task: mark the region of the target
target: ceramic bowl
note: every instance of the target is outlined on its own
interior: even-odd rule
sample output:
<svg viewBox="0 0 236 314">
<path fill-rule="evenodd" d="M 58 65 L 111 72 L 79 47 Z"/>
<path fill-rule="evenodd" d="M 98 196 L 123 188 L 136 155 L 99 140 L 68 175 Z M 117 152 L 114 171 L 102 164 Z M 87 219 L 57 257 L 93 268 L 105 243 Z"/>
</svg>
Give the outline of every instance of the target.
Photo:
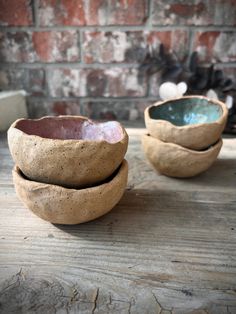
<svg viewBox="0 0 236 314">
<path fill-rule="evenodd" d="M 95 122 L 84 117 L 76 116 L 62 116 L 58 117 L 44 117 L 38 120 L 24 119 L 20 119 L 13 123 L 8 132 L 8 142 L 11 154 L 14 160 L 26 177 L 36 181 L 52 184 L 56 184 L 67 187 L 73 187 L 77 188 L 91 186 L 101 182 L 112 174 L 118 167 L 121 163 L 127 150 L 128 140 L 128 136 L 125 130 L 118 122 L 114 121 L 99 123 Z"/>
<path fill-rule="evenodd" d="M 192 149 L 198 150 L 206 148 L 217 141 L 221 136 L 221 134 L 224 129 L 227 119 L 228 110 L 224 103 L 216 100 L 211 100 L 203 96 L 188 96 L 175 99 L 156 103 L 145 109 L 145 123 L 150 135 L 161 140 L 161 141 L 173 143 Z"/>
<path fill-rule="evenodd" d="M 204 150 L 200 151 L 191 150 L 183 147 L 176 144 L 163 142 L 149 135 L 143 135 L 142 140 L 142 145 L 147 158 L 152 165 L 156 170 L 162 174 L 173 177 L 185 178 L 190 177 L 197 175 L 206 170 L 211 166 L 216 159 L 219 153 L 222 146 L 222 139 L 218 140 L 215 144 Z"/>
<path fill-rule="evenodd" d="M 124 160 L 121 165 L 110 178 L 100 185 L 89 188 L 81 189 L 70 189 L 59 186 L 32 181 L 25 177 L 17 166 L 13 169 L 13 180 L 17 195 L 26 206 L 35 214 L 41 218 L 55 224 L 77 224 L 92 220 L 103 215 L 111 210 L 120 200 L 124 192 L 127 183 L 128 167 L 126 160 Z"/>
</svg>

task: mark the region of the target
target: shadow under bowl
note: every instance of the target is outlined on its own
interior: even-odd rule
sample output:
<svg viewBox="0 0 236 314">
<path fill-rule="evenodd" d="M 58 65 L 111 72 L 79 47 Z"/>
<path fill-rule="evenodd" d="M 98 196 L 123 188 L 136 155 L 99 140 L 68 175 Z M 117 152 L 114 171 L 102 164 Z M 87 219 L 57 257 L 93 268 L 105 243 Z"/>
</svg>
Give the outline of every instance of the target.
<svg viewBox="0 0 236 314">
<path fill-rule="evenodd" d="M 128 142 L 128 136 L 121 124 L 115 121 L 104 122 L 99 123 L 80 116 L 61 116 L 57 117 L 44 117 L 40 119 L 20 119 L 14 122 L 8 131 L 8 144 L 13 159 L 16 164 L 27 177 L 35 181 L 75 188 L 92 186 L 106 179 L 118 168 L 122 161 L 127 150 Z"/>
<path fill-rule="evenodd" d="M 217 141 L 220 138 L 226 124 L 228 111 L 225 104 L 217 100 L 212 100 L 202 96 L 186 96 L 180 98 L 156 103 L 145 109 L 145 123 L 150 135 L 161 140 L 162 141 L 177 144 L 187 148 L 198 150 L 206 148 Z"/>
<path fill-rule="evenodd" d="M 14 167 L 13 172 L 13 180 L 16 192 L 21 201 L 35 214 L 41 218 L 52 223 L 59 224 L 77 224 L 89 221 L 99 217 L 107 213 L 118 203 L 122 196 L 127 185 L 128 169 L 128 164 L 126 160 L 123 160 L 123 162 L 114 174 L 102 184 L 93 187 L 82 189 L 70 189 L 59 186 L 32 181 L 25 177 L 17 166 Z"/>
<path fill-rule="evenodd" d="M 147 158 L 151 164 L 158 172 L 167 176 L 179 178 L 183 178 L 192 177 L 197 175 L 205 171 L 213 164 L 217 157 L 221 149 L 222 145 L 222 140 L 220 139 L 213 145 L 201 151 L 197 151 L 188 149 L 173 143 L 166 143 L 155 138 L 149 135 L 143 135 L 142 139 L 142 143 L 143 149 Z"/>
</svg>

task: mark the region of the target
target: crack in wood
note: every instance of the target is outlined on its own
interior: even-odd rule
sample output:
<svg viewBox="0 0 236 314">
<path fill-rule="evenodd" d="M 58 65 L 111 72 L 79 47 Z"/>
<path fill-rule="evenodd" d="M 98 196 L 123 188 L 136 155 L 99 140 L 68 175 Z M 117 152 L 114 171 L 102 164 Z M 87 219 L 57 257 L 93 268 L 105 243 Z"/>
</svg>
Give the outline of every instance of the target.
<svg viewBox="0 0 236 314">
<path fill-rule="evenodd" d="M 97 302 L 99 294 L 99 288 L 96 288 L 96 293 L 93 301 L 94 305 L 94 306 L 92 310 L 91 314 L 94 314 L 97 307 Z"/>
<path fill-rule="evenodd" d="M 19 272 L 18 272 L 14 275 L 13 275 L 9 281 L 14 279 L 15 277 L 16 279 L 16 280 L 0 291 L 0 296 L 4 294 L 7 290 L 14 286 L 17 287 L 21 285 L 21 279 L 22 277 L 25 281 L 25 275 L 22 270 L 22 268 L 20 268 Z"/>
<path fill-rule="evenodd" d="M 197 265 L 206 266 L 209 264 L 207 263 L 197 262 L 185 261 L 175 260 L 170 261 L 173 263 L 180 263 L 184 264 Z M 236 268 L 236 266 L 234 265 L 229 264 L 225 263 L 221 263 L 223 264 L 217 264 L 218 267 L 232 268 Z"/>
<path fill-rule="evenodd" d="M 111 301 L 121 302 L 126 303 L 130 303 L 130 301 L 117 299 L 112 299 L 111 297 Z"/>
<path fill-rule="evenodd" d="M 77 289 L 75 288 L 73 288 L 72 293 L 72 297 L 71 295 L 70 302 L 72 303 L 78 301 L 80 300 L 76 297 L 79 297 L 79 293 Z"/>
<path fill-rule="evenodd" d="M 6 287 L 0 291 L 0 296 L 4 294 L 6 291 L 17 283 L 18 283 L 19 286 L 20 284 L 20 283 L 17 279 L 16 281 Z"/>
<path fill-rule="evenodd" d="M 163 310 L 163 309 L 156 296 L 153 292 L 152 290 L 151 292 L 152 294 L 155 300 L 155 301 L 160 308 L 160 311 L 158 314 L 162 311 L 161 310 Z"/>
<path fill-rule="evenodd" d="M 128 313 L 129 314 L 131 314 L 131 308 L 132 304 L 133 303 L 129 302 Z"/>
<path fill-rule="evenodd" d="M 184 289 L 182 289 L 181 292 L 187 296 L 188 296 L 192 297 L 193 295 L 193 294 L 190 290 Z"/>
<path fill-rule="evenodd" d="M 108 305 L 111 305 L 112 304 L 112 300 L 111 293 L 109 293 L 109 301 Z"/>
</svg>

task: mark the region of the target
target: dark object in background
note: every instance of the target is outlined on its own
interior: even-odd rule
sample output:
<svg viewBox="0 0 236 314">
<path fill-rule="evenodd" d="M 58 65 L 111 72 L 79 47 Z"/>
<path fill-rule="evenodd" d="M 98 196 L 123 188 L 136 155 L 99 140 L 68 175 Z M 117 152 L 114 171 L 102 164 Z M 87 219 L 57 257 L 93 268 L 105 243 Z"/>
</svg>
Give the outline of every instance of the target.
<svg viewBox="0 0 236 314">
<path fill-rule="evenodd" d="M 179 61 L 175 53 L 170 53 L 166 52 L 163 44 L 160 45 L 159 52 L 155 51 L 148 53 L 145 59 L 139 67 L 139 75 L 140 79 L 145 73 L 149 77 L 160 71 L 160 84 L 167 81 L 178 83 L 182 81 L 186 82 L 188 86 L 187 95 L 205 95 L 209 89 L 213 89 L 216 93 L 221 101 L 225 102 L 227 95 L 231 95 L 233 98 L 233 106 L 229 110 L 229 114 L 224 133 L 229 133 L 236 134 L 236 82 L 229 78 L 225 77 L 223 71 L 219 69 L 216 69 L 214 64 L 207 66 L 200 65 L 198 61 L 198 54 L 196 51 L 191 54 L 189 62 L 187 57 L 183 62 Z"/>
</svg>

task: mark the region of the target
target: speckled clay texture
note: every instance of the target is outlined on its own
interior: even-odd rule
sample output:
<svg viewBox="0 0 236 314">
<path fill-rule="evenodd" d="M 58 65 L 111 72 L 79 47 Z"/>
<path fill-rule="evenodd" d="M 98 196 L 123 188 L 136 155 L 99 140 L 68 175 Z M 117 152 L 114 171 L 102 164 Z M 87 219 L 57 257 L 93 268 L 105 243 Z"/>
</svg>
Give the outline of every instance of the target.
<svg viewBox="0 0 236 314">
<path fill-rule="evenodd" d="M 33 135 L 29 135 L 16 127 L 21 118 L 13 124 L 8 131 L 8 143 L 13 160 L 26 176 L 34 181 L 52 184 L 56 184 L 67 187 L 87 187 L 100 182 L 107 178 L 118 168 L 122 161 L 127 150 L 128 140 L 128 136 L 124 128 L 117 122 L 117 132 L 121 132 L 121 139 L 113 143 L 103 140 L 64 139 L 51 139 Z M 83 117 L 73 117 L 73 119 L 82 119 L 87 120 Z M 66 119 L 70 119 L 69 115 L 61 118 Z"/>
<path fill-rule="evenodd" d="M 143 135 L 142 140 L 142 145 L 147 158 L 154 168 L 159 172 L 165 175 L 173 177 L 185 178 L 194 176 L 208 169 L 213 163 L 216 159 L 219 153 L 222 146 L 222 141 L 221 139 L 214 145 L 205 150 L 201 151 L 196 151 L 184 148 L 176 144 L 169 143 L 165 143 L 159 140 L 148 135 Z"/>
<path fill-rule="evenodd" d="M 34 213 L 41 218 L 55 224 L 77 224 L 92 220 L 105 214 L 111 210 L 120 200 L 124 192 L 127 183 L 128 169 L 128 164 L 126 160 L 124 160 L 115 176 L 110 179 L 110 181 L 94 187 L 83 189 L 70 189 L 61 187 L 56 185 L 52 185 L 31 181 L 22 176 L 22 174 L 17 166 L 13 169 L 13 180 L 17 195 L 25 205 Z"/>
<path fill-rule="evenodd" d="M 171 100 L 163 102 L 158 102 L 153 105 L 146 108 L 144 116 L 145 116 L 145 121 L 146 127 L 148 131 L 151 136 L 160 140 L 164 142 L 174 143 L 187 148 L 198 150 L 206 148 L 217 141 L 220 138 L 225 126 L 227 119 L 228 112 L 227 108 L 224 103 L 216 100 L 211 100 L 203 96 L 188 96 L 180 98 L 182 99 L 200 98 L 208 100 L 222 107 L 222 117 L 215 122 L 209 123 L 202 123 L 190 125 L 180 126 L 176 126 L 168 121 L 164 120 L 152 119 L 150 118 L 149 111 L 151 107 L 156 106 L 162 105 Z"/>
</svg>

